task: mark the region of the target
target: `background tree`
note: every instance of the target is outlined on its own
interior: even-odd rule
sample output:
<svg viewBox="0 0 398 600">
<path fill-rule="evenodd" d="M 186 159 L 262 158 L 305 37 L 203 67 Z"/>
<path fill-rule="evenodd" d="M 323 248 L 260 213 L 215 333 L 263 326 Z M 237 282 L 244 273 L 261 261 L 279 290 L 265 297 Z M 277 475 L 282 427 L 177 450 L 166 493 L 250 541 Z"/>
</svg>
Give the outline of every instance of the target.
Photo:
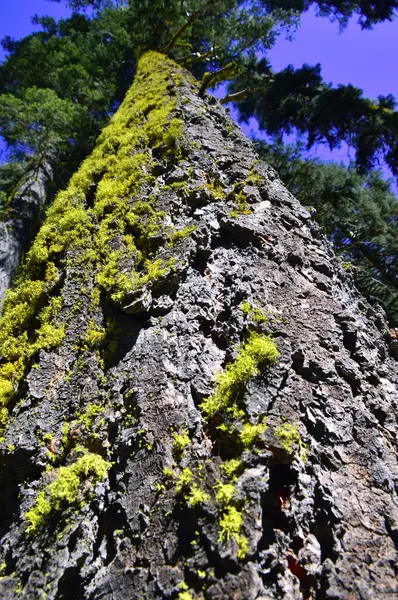
<svg viewBox="0 0 398 600">
<path fill-rule="evenodd" d="M 363 28 L 371 28 L 377 23 L 387 20 L 391 20 L 397 15 L 398 3 L 394 0 L 362 0 L 358 2 L 350 0 L 273 0 L 268 1 L 264 1 L 270 7 L 288 8 L 297 10 L 301 12 L 308 10 L 311 6 L 315 5 L 320 16 L 326 16 L 330 18 L 338 20 L 342 26 L 346 25 L 349 19 L 354 15 L 358 15 L 358 20 Z"/>
</svg>

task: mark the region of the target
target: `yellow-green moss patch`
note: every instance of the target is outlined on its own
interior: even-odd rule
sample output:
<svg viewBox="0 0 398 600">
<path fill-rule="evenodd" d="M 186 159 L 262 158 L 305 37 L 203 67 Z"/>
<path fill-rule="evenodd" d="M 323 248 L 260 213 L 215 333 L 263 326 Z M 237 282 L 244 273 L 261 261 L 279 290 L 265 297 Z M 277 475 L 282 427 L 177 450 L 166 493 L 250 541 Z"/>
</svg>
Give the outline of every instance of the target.
<svg viewBox="0 0 398 600">
<path fill-rule="evenodd" d="M 288 454 L 293 454 L 296 450 L 300 458 L 304 463 L 306 459 L 308 452 L 308 445 L 303 442 L 299 433 L 298 427 L 290 423 L 285 423 L 280 426 L 276 428 L 274 434 Z"/>
<path fill-rule="evenodd" d="M 199 505 L 206 503 L 210 500 L 210 495 L 204 491 L 195 483 L 191 487 L 190 491 L 185 497 L 188 506 L 195 508 Z"/>
<path fill-rule="evenodd" d="M 181 493 L 184 488 L 185 488 L 192 482 L 193 476 L 191 469 L 185 467 L 181 474 L 178 478 L 176 485 L 176 491 L 177 493 Z"/>
<path fill-rule="evenodd" d="M 176 457 L 180 457 L 183 453 L 185 449 L 190 443 L 190 438 L 187 431 L 184 427 L 179 433 L 174 432 L 173 435 L 174 440 L 173 447 L 173 453 Z"/>
<path fill-rule="evenodd" d="M 229 480 L 233 480 L 237 478 L 238 472 L 242 469 L 242 465 L 241 460 L 237 459 L 230 459 L 222 464 L 221 467 L 222 471 L 224 472 L 226 476 Z"/>
<path fill-rule="evenodd" d="M 37 532 L 45 523 L 48 517 L 53 513 L 60 512 L 73 505 L 81 506 L 85 501 L 79 497 L 83 494 L 81 487 L 82 482 L 88 480 L 93 484 L 103 480 L 106 476 L 111 464 L 97 454 L 90 453 L 86 453 L 74 463 L 68 466 L 60 467 L 54 480 L 47 485 L 45 489 L 40 491 L 32 508 L 26 512 L 25 516 L 29 524 L 27 531 L 33 533 Z"/>
<path fill-rule="evenodd" d="M 264 419 L 261 423 L 256 424 L 246 423 L 243 424 L 242 429 L 240 433 L 240 439 L 244 447 L 250 449 L 261 437 L 261 436 L 267 428 L 267 426 Z"/>
<path fill-rule="evenodd" d="M 230 483 L 225 483 L 220 482 L 215 486 L 216 492 L 216 502 L 223 506 L 230 504 L 234 498 L 236 493 L 236 489 L 234 485 Z"/>
<path fill-rule="evenodd" d="M 277 360 L 279 356 L 279 352 L 274 341 L 268 336 L 254 332 L 251 332 L 247 340 L 239 349 L 236 360 L 232 363 L 227 365 L 224 372 L 218 375 L 216 379 L 216 387 L 213 395 L 206 399 L 200 406 L 205 418 L 209 419 L 222 409 L 237 416 L 242 416 L 237 412 L 238 408 L 235 403 L 243 386 L 252 378 L 259 375 L 262 367 L 276 364 Z"/>
<path fill-rule="evenodd" d="M 218 541 L 220 542 L 225 541 L 229 541 L 233 536 L 238 544 L 238 559 L 244 559 L 248 552 L 248 542 L 246 537 L 241 533 L 243 522 L 243 518 L 242 511 L 238 510 L 235 506 L 229 506 L 220 519 L 220 529 Z"/>
</svg>

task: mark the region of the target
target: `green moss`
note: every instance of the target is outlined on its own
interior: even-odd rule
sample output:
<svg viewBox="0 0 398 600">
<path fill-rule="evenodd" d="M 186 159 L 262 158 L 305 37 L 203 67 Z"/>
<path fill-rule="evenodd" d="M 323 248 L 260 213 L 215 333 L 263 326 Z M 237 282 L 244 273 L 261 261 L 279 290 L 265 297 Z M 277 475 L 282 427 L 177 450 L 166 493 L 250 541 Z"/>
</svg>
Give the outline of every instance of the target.
<svg viewBox="0 0 398 600">
<path fill-rule="evenodd" d="M 69 443 L 69 439 L 70 423 L 66 422 L 65 422 L 62 427 L 61 431 L 62 435 L 61 441 L 64 448 L 66 448 L 67 447 Z"/>
<path fill-rule="evenodd" d="M 260 369 L 268 365 L 274 365 L 279 357 L 279 353 L 275 344 L 270 337 L 255 332 L 251 332 L 247 340 L 239 349 L 236 360 L 225 368 L 225 371 L 217 376 L 215 392 L 199 406 L 206 419 L 213 417 L 218 411 L 223 410 L 230 412 L 238 417 L 242 416 L 234 403 L 238 396 L 240 391 L 250 379 L 256 376 L 260 373 Z"/>
<path fill-rule="evenodd" d="M 229 480 L 233 480 L 237 477 L 237 473 L 241 470 L 242 466 L 241 460 L 237 459 L 230 459 L 222 464 L 221 467 L 222 471 L 224 472 L 226 476 Z"/>
<path fill-rule="evenodd" d="M 253 309 L 253 307 L 249 302 L 245 301 L 241 303 L 240 308 L 240 309 L 244 314 L 249 315 L 250 315 Z"/>
<path fill-rule="evenodd" d="M 34 241 L 17 278 L 14 288 L 8 293 L 0 323 L 0 353 L 3 358 L 0 367 L 0 419 L 3 424 L 6 420 L 6 407 L 12 397 L 32 358 L 39 350 L 56 348 L 63 340 L 68 323 L 58 322 L 61 306 L 62 290 L 58 290 L 53 299 L 50 292 L 59 278 L 59 271 L 65 269 L 65 259 L 70 271 L 78 271 L 82 265 L 85 273 L 97 274 L 94 287 L 87 286 L 88 302 L 91 307 L 98 306 L 101 290 L 118 304 L 129 293 L 167 274 L 173 267 L 173 260 L 158 259 L 150 245 L 152 237 L 163 230 L 165 214 L 156 208 L 156 199 L 136 200 L 137 193 L 144 184 L 151 184 L 154 180 L 151 170 L 154 164 L 151 147 L 159 148 L 164 159 L 181 156 L 182 121 L 172 115 L 177 103 L 169 92 L 170 82 L 177 87 L 182 82 L 177 65 L 164 56 L 150 51 L 139 60 L 135 80 L 123 103 L 99 137 L 96 148 L 72 178 L 67 189 L 59 193 L 47 213 L 46 219 Z M 103 332 L 100 328 L 92 327 L 81 336 L 87 336 L 81 347 L 92 347 L 102 342 Z M 172 243 L 177 243 L 188 231 L 177 232 Z"/>
<path fill-rule="evenodd" d="M 209 501 L 210 500 L 210 496 L 200 488 L 197 484 L 192 484 L 191 488 L 189 493 L 184 496 L 188 505 L 189 506 L 194 508 Z"/>
<path fill-rule="evenodd" d="M 239 536 L 242 526 L 243 518 L 242 513 L 232 506 L 228 508 L 226 512 L 220 520 L 220 526 L 219 541 L 230 540 L 231 536 Z"/>
<path fill-rule="evenodd" d="M 218 180 L 212 181 L 214 180 L 208 180 L 205 185 L 206 188 L 210 194 L 211 198 L 215 201 L 224 200 L 225 198 L 225 193 L 224 189 L 221 184 Z"/>
<path fill-rule="evenodd" d="M 242 443 L 244 447 L 248 449 L 252 448 L 255 443 L 261 438 L 261 436 L 268 427 L 263 419 L 263 423 L 256 424 L 244 423 L 242 429 L 240 433 L 240 438 Z"/>
<path fill-rule="evenodd" d="M 260 309 L 256 307 L 253 311 L 253 321 L 258 324 L 263 324 L 267 323 L 268 319 L 267 317 Z"/>
<path fill-rule="evenodd" d="M 232 500 L 233 500 L 236 493 L 236 489 L 234 485 L 230 483 L 226 483 L 218 482 L 216 486 L 216 500 L 221 506 L 225 506 L 231 504 Z"/>
<path fill-rule="evenodd" d="M 53 513 L 60 512 L 73 505 L 81 506 L 84 501 L 79 499 L 82 481 L 90 480 L 93 484 L 104 479 L 111 465 L 111 463 L 105 461 L 101 456 L 91 453 L 86 453 L 74 463 L 68 466 L 59 468 L 56 479 L 47 485 L 45 489 L 40 491 L 33 506 L 25 515 L 25 517 L 29 523 L 27 532 L 36 533 L 40 528 L 44 526 L 46 520 Z"/>
<path fill-rule="evenodd" d="M 197 573 L 198 577 L 201 579 L 205 579 L 206 577 L 206 571 L 199 569 L 198 568 Z"/>
<path fill-rule="evenodd" d="M 249 178 L 248 178 L 247 182 L 257 187 L 261 186 L 264 182 L 264 177 L 257 172 L 255 167 L 256 167 L 255 163 L 250 170 Z"/>
<path fill-rule="evenodd" d="M 184 468 L 178 477 L 170 468 L 166 467 L 163 472 L 168 479 L 176 479 L 175 487 L 176 493 L 182 495 L 185 501 L 190 508 L 195 508 L 202 504 L 207 503 L 210 499 L 209 494 L 202 490 L 198 483 L 194 482 L 194 474 L 190 468 Z"/>
<path fill-rule="evenodd" d="M 237 555 L 240 560 L 244 559 L 248 552 L 248 542 L 245 536 L 241 532 L 243 521 L 242 511 L 239 511 L 235 506 L 230 506 L 223 515 L 220 520 L 220 529 L 218 541 L 220 542 L 225 541 L 229 541 L 233 536 L 238 544 L 238 553 Z"/>
<path fill-rule="evenodd" d="M 341 266 L 345 271 L 348 271 L 354 267 L 355 266 L 351 263 L 343 262 L 342 261 Z"/>
<path fill-rule="evenodd" d="M 91 431 L 93 427 L 95 421 L 99 415 L 103 414 L 104 410 L 105 410 L 104 406 L 91 403 L 87 406 L 84 412 L 78 412 L 76 416 L 76 421 L 82 424 L 86 427 L 87 431 Z"/>
<path fill-rule="evenodd" d="M 65 326 L 54 322 L 56 314 L 60 309 L 62 301 L 58 298 L 49 298 L 46 303 L 45 291 L 46 281 L 25 281 L 16 288 L 9 291 L 4 306 L 3 316 L 0 320 L 0 352 L 2 356 L 2 362 L 0 366 L 0 407 L 5 408 L 13 395 L 14 391 L 25 371 L 25 366 L 40 349 L 50 350 L 60 345 L 65 335 Z M 29 328 L 30 321 L 37 316 L 37 326 L 32 332 Z M 1 418 L 5 423 L 7 413 L 3 409 Z"/>
<path fill-rule="evenodd" d="M 165 477 L 169 478 L 169 479 L 174 477 L 175 474 L 173 470 L 168 467 L 164 467 L 163 472 L 163 473 L 165 476 Z"/>
<path fill-rule="evenodd" d="M 203 76 L 199 93 L 202 97 L 208 88 L 213 87 L 222 82 L 233 79 L 241 72 L 241 67 L 234 62 L 230 62 L 218 71 L 206 71 Z"/>
<path fill-rule="evenodd" d="M 148 259 L 144 261 L 143 271 L 139 274 L 133 271 L 128 274 L 120 273 L 119 262 L 124 253 L 114 253 L 110 257 L 108 263 L 101 273 L 97 277 L 97 281 L 104 290 L 109 293 L 112 300 L 118 303 L 122 302 L 127 294 L 139 289 L 150 282 L 154 282 L 169 273 L 175 261 L 173 257 L 164 262 L 160 258 L 153 261 Z"/>
<path fill-rule="evenodd" d="M 185 582 L 181 582 L 179 586 L 180 591 L 177 600 L 193 600 L 193 599 L 192 595 L 188 592 L 189 588 L 187 584 Z"/>
<path fill-rule="evenodd" d="M 249 207 L 247 202 L 247 198 L 243 191 L 239 191 L 241 192 L 236 193 L 234 199 L 235 204 L 237 208 L 230 212 L 230 216 L 236 218 L 240 215 L 243 214 L 243 215 L 252 213 L 253 211 Z"/>
<path fill-rule="evenodd" d="M 41 349 L 49 350 L 49 349 L 58 347 L 62 342 L 65 336 L 65 329 L 63 325 L 59 326 L 53 325 L 49 323 L 43 323 L 37 331 L 37 336 L 35 342 L 30 346 L 28 354 L 32 355 L 36 352 Z"/>
<path fill-rule="evenodd" d="M 180 433 L 173 433 L 174 441 L 173 448 L 173 452 L 177 457 L 181 456 L 185 449 L 190 443 L 190 438 L 186 429 L 182 429 Z"/>
<path fill-rule="evenodd" d="M 103 343 L 106 337 L 107 333 L 105 329 L 96 325 L 92 319 L 89 324 L 89 328 L 86 331 L 84 336 L 83 343 L 85 349 L 90 349 L 95 347 Z"/>
<path fill-rule="evenodd" d="M 192 482 L 193 476 L 192 470 L 188 468 L 184 468 L 184 469 L 178 478 L 176 484 L 176 492 L 180 494 L 183 490 L 185 488 Z"/>
<path fill-rule="evenodd" d="M 55 436 L 53 433 L 47 432 L 42 437 L 42 445 L 45 445 L 49 443 Z"/>
<path fill-rule="evenodd" d="M 259 325 L 268 323 L 268 318 L 264 312 L 259 308 L 254 306 L 245 300 L 240 306 L 240 310 L 246 315 L 252 318 L 252 322 Z"/>
<path fill-rule="evenodd" d="M 219 535 L 218 542 L 229 541 L 232 536 L 238 544 L 238 551 L 237 555 L 238 559 L 244 559 L 248 551 L 248 542 L 246 538 L 241 532 L 243 523 L 243 513 L 242 502 L 236 498 L 236 486 L 229 482 L 225 483 L 220 480 L 215 487 L 216 493 L 216 499 L 221 515 L 219 521 Z M 230 460 L 226 470 L 235 473 L 238 467 L 236 458 L 234 459 L 235 465 Z"/>
<path fill-rule="evenodd" d="M 111 318 L 107 320 L 106 329 L 106 334 L 104 342 L 105 350 L 105 356 L 110 356 L 116 353 L 118 349 L 119 345 L 118 341 L 123 332 L 118 323 L 115 319 Z"/>
<path fill-rule="evenodd" d="M 180 592 L 178 596 L 178 600 L 193 600 L 193 599 L 192 595 L 188 592 L 186 591 L 182 591 L 184 592 Z"/>
<path fill-rule="evenodd" d="M 138 437 L 138 448 L 142 449 L 143 448 L 148 449 L 146 450 L 150 451 L 153 449 L 153 445 L 148 441 L 147 436 L 148 431 L 144 429 L 140 429 L 137 433 Z"/>
<path fill-rule="evenodd" d="M 228 436 L 228 451 L 231 452 L 231 448 L 235 443 L 236 453 L 240 453 L 245 449 L 251 449 L 267 428 L 264 417 L 258 424 L 249 423 L 244 398 L 245 387 L 249 380 L 258 375 L 264 367 L 275 364 L 279 356 L 278 348 L 269 336 L 251 330 L 246 340 L 238 349 L 236 360 L 226 366 L 225 370 L 216 377 L 216 384 L 214 393 L 201 404 L 200 408 L 206 420 L 210 420 L 217 414 L 218 422 L 215 426 L 216 431 L 220 432 L 222 443 L 223 437 Z M 238 544 L 237 558 L 242 561 L 249 552 L 249 546 L 247 538 L 242 534 L 243 514 L 242 501 L 237 498 L 236 489 L 234 484 L 242 467 L 240 458 L 232 458 L 220 466 L 228 481 L 219 481 L 215 487 L 215 499 L 218 505 L 220 514 L 219 523 L 219 543 L 230 540 L 232 536 Z M 248 302 L 244 302 L 240 308 L 244 314 L 253 315 L 253 306 Z"/>
<path fill-rule="evenodd" d="M 181 230 L 177 230 L 172 233 L 170 237 L 170 245 L 174 245 L 178 244 L 181 240 L 189 236 L 196 228 L 196 226 L 192 225 L 188 226 Z"/>
<path fill-rule="evenodd" d="M 247 555 L 249 551 L 249 546 L 247 538 L 245 536 L 241 534 L 236 538 L 238 543 L 238 549 L 237 558 L 240 560 L 244 560 Z"/>
<path fill-rule="evenodd" d="M 292 454 L 296 451 L 298 451 L 299 456 L 302 461 L 305 462 L 308 452 L 308 445 L 303 442 L 299 433 L 298 427 L 289 423 L 285 423 L 280 426 L 276 428 L 274 433 L 276 438 L 277 438 L 285 450 L 290 454 Z"/>
</svg>

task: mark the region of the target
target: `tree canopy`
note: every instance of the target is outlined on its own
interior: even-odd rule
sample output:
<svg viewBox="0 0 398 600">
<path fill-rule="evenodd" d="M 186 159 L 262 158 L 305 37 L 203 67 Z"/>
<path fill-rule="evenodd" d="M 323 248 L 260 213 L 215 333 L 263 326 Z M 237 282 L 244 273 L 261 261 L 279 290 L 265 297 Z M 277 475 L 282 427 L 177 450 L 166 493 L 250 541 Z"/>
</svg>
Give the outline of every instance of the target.
<svg viewBox="0 0 398 600">
<path fill-rule="evenodd" d="M 387 183 L 371 171 L 383 160 L 398 178 L 398 116 L 395 98 L 390 95 L 375 100 L 364 97 L 361 90 L 351 85 L 333 87 L 322 79 L 320 65 L 287 68 L 275 74 L 267 59 L 267 53 L 281 33 L 293 34 L 302 14 L 314 6 L 318 15 L 339 21 L 342 28 L 353 16 L 364 29 L 395 17 L 398 6 L 397 1 L 300 0 L 68 0 L 73 15 L 57 22 L 49 17 L 34 17 L 34 22 L 41 30 L 16 41 L 8 37 L 1 42 L 8 56 L 0 66 L 0 133 L 7 145 L 7 161 L 0 169 L 0 194 L 8 198 L 33 166 L 51 164 L 54 175 L 53 190 L 60 189 L 91 150 L 101 129 L 119 105 L 134 78 L 137 58 L 147 49 L 160 50 L 190 69 L 202 83 L 202 92 L 222 81 L 228 81 L 228 100 L 234 102 L 243 121 L 255 116 L 261 129 L 277 143 L 278 150 L 272 159 L 281 168 L 282 156 L 290 170 L 281 173 L 289 186 L 300 182 L 299 197 L 307 203 L 305 190 L 315 190 L 312 181 L 316 180 L 320 197 L 326 199 L 321 206 L 314 198 L 308 203 L 316 207 L 319 221 L 332 237 L 337 248 L 349 256 L 361 272 L 360 278 L 375 282 L 371 290 L 390 312 L 393 322 L 398 318 L 382 291 L 385 285 L 393 296 L 398 290 L 397 274 L 392 265 L 398 249 L 396 229 L 396 201 Z M 344 141 L 355 150 L 355 164 L 346 169 L 341 166 L 323 165 L 292 156 L 290 150 L 281 150 L 282 135 L 294 132 L 305 137 L 307 149 L 320 142 L 334 149 Z M 378 230 L 372 219 L 372 210 L 377 212 Z"/>
</svg>

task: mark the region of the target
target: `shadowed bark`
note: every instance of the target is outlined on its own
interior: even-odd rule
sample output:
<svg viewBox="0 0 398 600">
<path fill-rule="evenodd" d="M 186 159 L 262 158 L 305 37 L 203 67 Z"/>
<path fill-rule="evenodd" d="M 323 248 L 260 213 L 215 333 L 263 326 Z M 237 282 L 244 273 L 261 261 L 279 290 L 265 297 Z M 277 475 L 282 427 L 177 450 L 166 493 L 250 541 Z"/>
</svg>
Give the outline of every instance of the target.
<svg viewBox="0 0 398 600">
<path fill-rule="evenodd" d="M 32 239 L 32 235 L 37 227 L 38 218 L 46 202 L 48 184 L 51 179 L 51 168 L 47 166 L 29 174 L 25 181 L 19 186 L 8 206 L 0 223 L 0 307 L 3 304 L 6 292 L 10 287 L 22 259 L 23 254 L 27 250 Z"/>
</svg>

